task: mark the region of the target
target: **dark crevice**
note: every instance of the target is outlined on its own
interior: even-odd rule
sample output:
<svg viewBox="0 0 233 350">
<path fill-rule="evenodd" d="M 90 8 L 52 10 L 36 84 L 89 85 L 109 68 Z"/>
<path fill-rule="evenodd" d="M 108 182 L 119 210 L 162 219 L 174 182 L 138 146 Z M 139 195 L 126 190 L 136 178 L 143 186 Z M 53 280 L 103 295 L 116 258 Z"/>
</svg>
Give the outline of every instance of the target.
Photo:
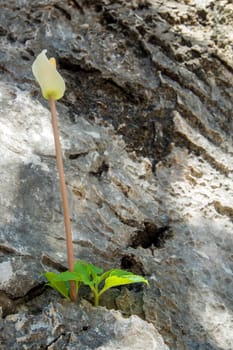
<svg viewBox="0 0 233 350">
<path fill-rule="evenodd" d="M 117 17 L 115 13 L 113 12 L 115 11 L 109 11 L 105 8 L 103 13 L 102 24 L 102 25 L 115 24 L 117 23 L 118 19 L 115 17 Z"/>
<path fill-rule="evenodd" d="M 226 215 L 232 222 L 233 218 L 233 208 L 230 206 L 225 205 L 219 201 L 215 200 L 213 203 L 214 207 L 218 214 L 219 213 L 221 215 Z"/>
<path fill-rule="evenodd" d="M 68 159 L 73 160 L 80 158 L 82 156 L 84 156 L 88 154 L 90 152 L 82 152 L 80 153 L 76 153 L 70 154 L 68 155 Z"/>
<path fill-rule="evenodd" d="M 90 176 L 91 175 L 95 176 L 99 178 L 101 177 L 103 173 L 107 173 L 109 169 L 109 166 L 104 160 L 101 165 L 99 167 L 97 171 L 94 171 L 90 172 Z"/>
<path fill-rule="evenodd" d="M 172 237 L 172 235 L 169 229 L 169 226 L 159 227 L 158 227 L 153 223 L 146 222 L 144 225 L 144 230 L 142 230 L 138 231 L 134 237 L 133 237 L 129 246 L 133 248 L 141 247 L 146 249 L 155 247 L 156 248 L 162 248 L 164 247 L 167 240 L 168 239 Z"/>
<path fill-rule="evenodd" d="M 97 73 L 101 74 L 101 72 L 96 68 L 86 64 L 84 66 L 81 61 L 75 63 L 70 61 L 67 57 L 63 58 L 60 57 L 59 61 L 59 65 L 60 69 L 63 69 L 72 72 L 76 73 L 80 72 Z"/>
<path fill-rule="evenodd" d="M 26 303 L 31 300 L 39 296 L 44 293 L 46 286 L 45 288 L 45 283 L 40 283 L 32 288 L 22 297 L 13 298 L 12 300 L 14 300 L 18 304 L 22 304 Z"/>
<path fill-rule="evenodd" d="M 4 291 L 0 291 L 0 300 L 1 314 L 2 318 L 5 318 L 7 315 L 15 313 L 16 309 L 16 304 Z"/>
<path fill-rule="evenodd" d="M 121 260 L 121 268 L 130 272 L 132 272 L 136 274 L 145 275 L 143 268 L 143 266 L 141 262 L 137 260 L 135 256 L 132 254 L 128 254 L 130 255 L 124 255 Z"/>
<path fill-rule="evenodd" d="M 84 14 L 84 10 L 82 5 L 81 5 L 79 1 L 75 0 L 70 0 L 69 3 L 71 4 L 79 10 L 81 14 Z"/>
<path fill-rule="evenodd" d="M 3 291 L 0 291 L 0 303 L 2 310 L 2 316 L 4 319 L 7 315 L 11 314 L 14 314 L 17 310 L 17 308 L 21 306 L 19 305 L 24 305 L 28 302 L 34 299 L 43 294 L 46 288 L 44 283 L 39 283 L 39 284 L 30 289 L 24 296 L 14 297 L 11 296 Z"/>
<path fill-rule="evenodd" d="M 69 12 L 57 4 L 54 4 L 54 8 L 55 8 L 61 12 L 69 21 L 71 20 L 71 16 Z"/>
<path fill-rule="evenodd" d="M 42 258 L 42 263 L 50 268 L 52 268 L 60 272 L 63 272 L 67 270 L 67 268 L 63 265 L 59 263 L 58 262 L 53 260 L 53 259 L 46 255 L 43 255 Z"/>
<path fill-rule="evenodd" d="M 219 64 L 222 64 L 229 72 L 233 74 L 233 67 L 221 57 L 216 53 L 214 53 L 214 52 L 210 54 L 210 56 L 217 60 L 219 60 L 217 61 L 221 63 Z"/>
<path fill-rule="evenodd" d="M 0 255 L 1 253 L 8 254 L 18 254 L 17 250 L 16 250 L 13 248 L 4 244 L 0 244 Z"/>
<path fill-rule="evenodd" d="M 129 82 L 122 85 L 113 77 L 105 77 L 106 82 L 107 82 L 114 87 L 115 87 L 123 93 L 124 97 L 126 97 L 128 101 L 129 102 L 137 104 L 135 105 L 142 103 L 144 98 L 143 94 L 141 94 L 139 90 L 135 89 L 135 85 L 134 88 Z"/>
<path fill-rule="evenodd" d="M 63 332 L 61 333 L 50 342 L 45 348 L 45 350 L 50 348 L 52 345 L 56 345 L 56 342 L 62 337 L 66 336 L 66 334 L 67 333 Z"/>
<path fill-rule="evenodd" d="M 95 10 L 97 13 L 101 13 L 103 10 L 103 5 L 102 4 L 98 4 L 95 6 Z"/>
<path fill-rule="evenodd" d="M 0 26 L 0 36 L 6 36 L 7 32 L 7 31 L 4 27 Z"/>
</svg>

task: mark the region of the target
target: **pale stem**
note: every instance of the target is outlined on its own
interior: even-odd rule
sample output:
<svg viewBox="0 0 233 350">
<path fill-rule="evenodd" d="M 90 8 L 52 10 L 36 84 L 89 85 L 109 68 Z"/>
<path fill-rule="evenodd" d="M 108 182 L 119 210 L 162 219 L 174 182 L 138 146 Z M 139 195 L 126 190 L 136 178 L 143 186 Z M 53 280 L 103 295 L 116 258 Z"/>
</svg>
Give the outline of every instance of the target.
<svg viewBox="0 0 233 350">
<path fill-rule="evenodd" d="M 74 256 L 72 238 L 71 228 L 70 217 L 68 202 L 67 191 L 65 181 L 64 171 L 63 164 L 61 148 L 60 144 L 58 126 L 56 112 L 55 100 L 52 98 L 50 98 L 49 101 L 51 112 L 54 137 L 55 146 L 57 163 L 58 171 L 59 175 L 60 187 L 62 199 L 64 215 L 64 219 L 66 238 L 68 265 L 69 271 L 74 271 Z M 72 301 L 76 301 L 76 290 L 75 281 L 70 281 L 70 297 Z"/>
</svg>

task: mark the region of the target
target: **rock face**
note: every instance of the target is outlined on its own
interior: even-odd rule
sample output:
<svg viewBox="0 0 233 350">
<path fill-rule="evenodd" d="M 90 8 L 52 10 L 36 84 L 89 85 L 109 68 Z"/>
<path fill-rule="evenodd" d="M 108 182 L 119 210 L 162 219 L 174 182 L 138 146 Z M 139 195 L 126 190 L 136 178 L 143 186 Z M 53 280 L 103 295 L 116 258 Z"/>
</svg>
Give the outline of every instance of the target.
<svg viewBox="0 0 233 350">
<path fill-rule="evenodd" d="M 124 319 L 120 313 L 114 310 L 108 311 L 103 308 L 93 309 L 87 304 L 77 306 L 63 301 L 60 303 L 50 303 L 45 307 L 36 315 L 31 315 L 22 311 L 17 314 L 7 316 L 4 322 L 4 332 L 1 336 L 6 348 L 14 350 L 23 348 L 33 349 L 37 349 L 41 348 L 50 350 L 61 349 L 83 349 L 87 350 L 92 349 L 105 350 L 116 349 L 129 350 L 133 348 L 137 350 L 143 349 L 145 345 L 149 349 L 155 349 L 168 350 L 161 337 L 154 327 L 136 316 Z M 12 332 L 16 334 L 14 339 L 11 336 Z M 38 344 L 35 348 L 35 343 Z"/>
<path fill-rule="evenodd" d="M 233 255 L 232 251 L 233 185 L 232 179 L 233 165 L 232 130 L 233 90 L 232 41 L 233 7 L 230 0 L 214 1 L 163 1 L 155 0 L 126 2 L 122 0 L 55 1 L 49 0 L 25 1 L 1 0 L 0 19 L 1 50 L 0 117 L 0 302 L 2 313 L 0 339 L 0 349 L 112 349 L 231 350 L 233 346 Z M 93 308 L 82 302 L 75 306 L 65 302 L 54 292 L 45 288 L 41 273 L 46 270 L 63 271 L 67 266 L 63 221 L 50 116 L 46 102 L 42 98 L 31 72 L 31 64 L 37 54 L 44 48 L 48 48 L 48 55 L 57 57 L 60 72 L 67 82 L 67 94 L 57 105 L 71 215 L 75 256 L 105 268 L 120 267 L 145 275 L 150 280 L 150 288 L 140 286 L 115 290 L 110 294 L 111 304 L 129 318 L 123 319 L 119 312 Z M 107 294 L 101 303 L 107 306 Z"/>
</svg>

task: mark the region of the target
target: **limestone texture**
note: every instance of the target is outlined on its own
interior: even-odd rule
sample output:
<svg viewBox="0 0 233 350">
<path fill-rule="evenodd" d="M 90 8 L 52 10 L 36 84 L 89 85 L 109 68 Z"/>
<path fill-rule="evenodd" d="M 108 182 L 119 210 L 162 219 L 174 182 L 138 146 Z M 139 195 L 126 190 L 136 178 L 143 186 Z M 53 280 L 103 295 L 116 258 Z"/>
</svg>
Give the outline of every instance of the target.
<svg viewBox="0 0 233 350">
<path fill-rule="evenodd" d="M 128 318 L 123 318 L 119 311 L 90 307 L 90 304 L 84 302 L 80 305 L 75 305 L 69 302 L 65 302 L 61 300 L 60 302 L 51 302 L 42 308 L 40 313 L 36 315 L 32 315 L 27 312 L 29 310 L 22 310 L 18 313 L 9 315 L 5 318 L 4 325 L 4 333 L 1 337 L 5 344 L 6 348 L 14 350 L 23 348 L 34 349 L 46 349 L 50 350 L 61 349 L 70 349 L 74 350 L 81 349 L 89 350 L 93 349 L 104 350 L 116 349 L 123 350 L 129 350 L 133 348 L 137 350 L 143 349 L 146 343 L 148 348 L 155 349 L 168 350 L 161 337 L 152 324 L 150 324 L 137 316 L 133 315 Z M 10 335 L 15 333 L 15 338 Z"/>
<path fill-rule="evenodd" d="M 233 138 L 233 55 L 232 48 L 233 6 L 231 0 L 195 0 L 173 1 L 151 0 L 34 0 L 1 0 L 0 7 L 0 277 L 0 349 L 50 349 L 108 350 L 112 349 L 163 350 L 233 350 Z M 48 49 L 48 56 L 56 57 L 59 71 L 66 81 L 67 90 L 64 97 L 57 104 L 61 140 L 71 216 L 75 258 L 86 260 L 105 269 L 122 268 L 144 276 L 150 281 L 150 287 L 138 285 L 113 289 L 101 297 L 101 307 L 95 308 L 89 304 L 90 296 L 84 287 L 76 306 L 63 300 L 56 292 L 46 287 L 41 273 L 45 271 L 64 271 L 67 267 L 65 235 L 49 107 L 31 73 L 32 62 L 43 49 Z"/>
</svg>

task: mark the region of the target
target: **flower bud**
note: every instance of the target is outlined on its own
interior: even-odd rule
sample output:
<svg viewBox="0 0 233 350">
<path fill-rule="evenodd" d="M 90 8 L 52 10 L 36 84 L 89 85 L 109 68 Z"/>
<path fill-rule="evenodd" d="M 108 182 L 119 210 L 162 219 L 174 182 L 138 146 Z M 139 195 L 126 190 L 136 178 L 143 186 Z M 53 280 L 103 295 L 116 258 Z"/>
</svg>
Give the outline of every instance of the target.
<svg viewBox="0 0 233 350">
<path fill-rule="evenodd" d="M 43 50 L 37 57 L 33 63 L 32 68 L 32 72 L 40 86 L 42 93 L 43 97 L 46 99 L 54 98 L 53 99 L 57 100 L 63 97 L 65 90 L 65 83 L 62 77 L 56 69 L 56 64 L 52 61 L 51 63 L 48 59 L 46 55 L 47 50 Z"/>
</svg>

